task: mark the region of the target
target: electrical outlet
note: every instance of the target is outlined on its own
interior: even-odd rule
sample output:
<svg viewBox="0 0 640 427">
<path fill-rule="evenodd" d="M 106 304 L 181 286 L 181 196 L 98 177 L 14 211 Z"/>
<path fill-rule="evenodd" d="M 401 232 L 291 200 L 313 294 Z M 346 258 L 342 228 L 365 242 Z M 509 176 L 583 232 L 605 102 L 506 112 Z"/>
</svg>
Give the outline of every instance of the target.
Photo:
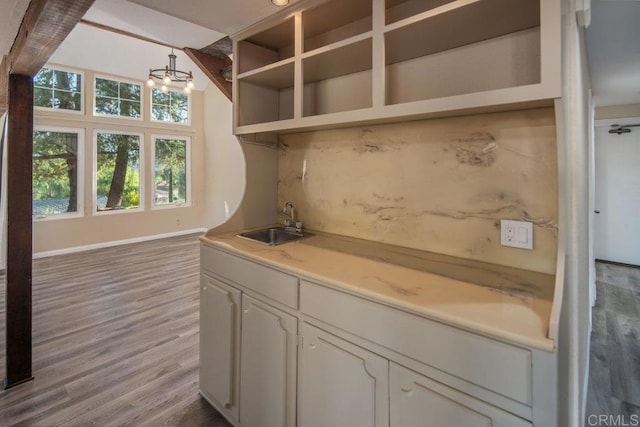
<svg viewBox="0 0 640 427">
<path fill-rule="evenodd" d="M 501 220 L 501 243 L 503 246 L 507 246 L 526 249 L 533 249 L 533 231 L 532 222 L 508 220 Z"/>
</svg>

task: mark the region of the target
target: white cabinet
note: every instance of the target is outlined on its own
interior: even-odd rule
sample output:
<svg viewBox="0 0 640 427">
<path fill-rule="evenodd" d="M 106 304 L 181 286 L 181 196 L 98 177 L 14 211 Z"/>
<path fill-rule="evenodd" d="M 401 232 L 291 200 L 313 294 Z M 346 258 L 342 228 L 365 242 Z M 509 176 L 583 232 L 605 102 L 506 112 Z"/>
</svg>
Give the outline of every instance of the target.
<svg viewBox="0 0 640 427">
<path fill-rule="evenodd" d="M 552 100 L 561 96 L 560 21 L 561 17 L 560 0 L 308 0 L 291 6 L 268 20 L 234 35 L 234 133 L 288 131 L 376 121 L 403 120 L 424 117 L 545 105 L 552 105 Z"/>
<path fill-rule="evenodd" d="M 268 427 L 295 426 L 295 405 L 297 338 L 297 319 L 290 315 L 246 295 L 242 295 L 241 367 L 240 396 L 240 421 L 243 426 Z"/>
<path fill-rule="evenodd" d="M 238 420 L 239 339 L 241 292 L 204 274 L 201 277 L 200 298 L 200 369 L 199 384 L 201 393 L 212 403 L 228 418 L 232 420 Z"/>
<path fill-rule="evenodd" d="M 461 427 L 532 427 L 531 423 L 482 402 L 468 395 L 461 393 L 395 363 L 390 363 L 390 422 L 392 427 L 448 427 L 452 426 Z"/>
<path fill-rule="evenodd" d="M 202 395 L 236 427 L 319 427 L 334 426 L 401 427 L 424 426 L 432 427 L 467 426 L 522 427 L 557 425 L 557 353 L 515 345 L 467 331 L 336 289 L 326 284 L 317 283 L 228 252 L 203 245 L 201 253 L 200 388 Z"/>
<path fill-rule="evenodd" d="M 381 427 L 389 425 L 388 400 L 388 361 L 373 353 L 305 323 L 303 327 L 303 345 L 301 355 L 299 377 L 300 383 L 298 425 L 306 427 L 320 427 L 348 425 L 354 427 Z"/>
</svg>

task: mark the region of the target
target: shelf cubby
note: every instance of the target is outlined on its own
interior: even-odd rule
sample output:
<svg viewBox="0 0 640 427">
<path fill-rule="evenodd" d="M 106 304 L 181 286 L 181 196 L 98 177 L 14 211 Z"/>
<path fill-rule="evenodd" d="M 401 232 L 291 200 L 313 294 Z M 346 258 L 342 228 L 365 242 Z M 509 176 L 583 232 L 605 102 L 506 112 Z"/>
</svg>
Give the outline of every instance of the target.
<svg viewBox="0 0 640 427">
<path fill-rule="evenodd" d="M 540 8 L 538 0 L 481 0 L 476 2 L 463 1 L 451 2 L 446 10 L 438 14 L 423 14 L 422 19 L 390 29 L 385 33 L 386 99 L 388 105 L 540 83 L 541 75 Z M 488 21 L 492 25 L 481 25 Z"/>
<path fill-rule="evenodd" d="M 372 27 L 372 0 L 331 0 L 302 12 L 303 32 L 303 51 L 307 52 L 371 31 Z"/>
<path fill-rule="evenodd" d="M 238 81 L 238 94 L 239 98 L 238 122 L 241 126 L 289 119 L 293 119 L 294 81 L 294 64 L 292 60 L 277 66 L 258 72 L 244 74 Z"/>
<path fill-rule="evenodd" d="M 310 55 L 303 58 L 303 117 L 367 108 L 372 107 L 372 40 L 370 36 L 338 47 L 333 46 L 317 54 Z"/>
<path fill-rule="evenodd" d="M 294 45 L 295 23 L 294 18 L 292 17 L 275 26 L 243 40 L 238 43 L 238 73 L 240 74 L 264 67 L 292 57 L 294 56 Z"/>
</svg>

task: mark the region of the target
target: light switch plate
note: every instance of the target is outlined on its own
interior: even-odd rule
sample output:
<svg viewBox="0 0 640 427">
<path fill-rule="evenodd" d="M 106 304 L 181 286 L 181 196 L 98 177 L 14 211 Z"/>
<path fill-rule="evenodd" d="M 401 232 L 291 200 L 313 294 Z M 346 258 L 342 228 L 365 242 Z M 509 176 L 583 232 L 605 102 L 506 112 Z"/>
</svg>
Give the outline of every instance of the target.
<svg viewBox="0 0 640 427">
<path fill-rule="evenodd" d="M 501 245 L 506 246 L 533 250 L 533 228 L 531 222 L 510 220 L 501 220 Z"/>
</svg>

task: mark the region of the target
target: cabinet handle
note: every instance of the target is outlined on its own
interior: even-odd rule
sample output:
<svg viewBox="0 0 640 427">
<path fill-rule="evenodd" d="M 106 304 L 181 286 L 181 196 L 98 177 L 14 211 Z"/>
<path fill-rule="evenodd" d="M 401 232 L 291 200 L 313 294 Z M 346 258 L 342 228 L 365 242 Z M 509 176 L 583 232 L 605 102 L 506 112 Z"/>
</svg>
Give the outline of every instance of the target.
<svg viewBox="0 0 640 427">
<path fill-rule="evenodd" d="M 232 405 L 230 404 L 232 403 L 225 403 L 224 406 L 226 409 L 230 409 Z"/>
<path fill-rule="evenodd" d="M 595 209 L 594 212 L 596 214 L 600 214 L 601 210 L 600 212 L 600 209 Z"/>
</svg>

